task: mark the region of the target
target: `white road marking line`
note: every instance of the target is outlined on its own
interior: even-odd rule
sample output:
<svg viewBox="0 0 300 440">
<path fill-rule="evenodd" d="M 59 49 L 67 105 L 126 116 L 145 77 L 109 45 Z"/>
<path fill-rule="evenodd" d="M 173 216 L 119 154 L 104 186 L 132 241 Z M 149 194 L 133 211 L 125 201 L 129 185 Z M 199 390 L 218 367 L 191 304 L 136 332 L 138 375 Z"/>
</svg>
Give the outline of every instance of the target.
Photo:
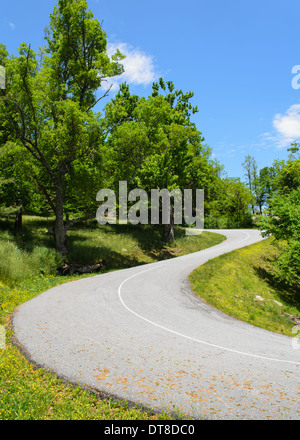
<svg viewBox="0 0 300 440">
<path fill-rule="evenodd" d="M 133 314 L 137 317 L 147 322 L 152 325 L 161 329 L 167 331 L 176 335 L 190 340 L 194 342 L 209 346 L 215 348 L 241 355 L 269 361 L 287 363 L 289 364 L 300 365 L 300 362 L 293 361 L 282 359 L 272 358 L 264 356 L 243 352 L 226 347 L 215 344 L 210 343 L 199 339 L 188 336 L 164 326 L 163 326 L 140 315 L 126 305 L 122 297 L 121 290 L 124 284 L 130 280 L 138 276 L 155 269 L 155 266 L 150 268 L 142 271 L 127 278 L 119 285 L 118 290 L 118 296 L 120 301 L 124 307 L 128 311 Z M 249 238 L 249 234 L 246 233 L 247 237 L 240 242 L 243 242 Z M 170 263 L 170 261 L 163 261 L 160 263 Z M 211 252 L 209 251 L 205 251 L 202 255 Z"/>
</svg>

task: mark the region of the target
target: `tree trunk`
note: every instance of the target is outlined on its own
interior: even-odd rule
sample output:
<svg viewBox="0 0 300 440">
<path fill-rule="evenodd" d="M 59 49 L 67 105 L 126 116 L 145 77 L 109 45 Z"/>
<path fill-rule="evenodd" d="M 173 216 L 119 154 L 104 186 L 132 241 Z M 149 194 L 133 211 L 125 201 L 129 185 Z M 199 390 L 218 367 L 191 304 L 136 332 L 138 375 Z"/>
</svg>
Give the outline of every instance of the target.
<svg viewBox="0 0 300 440">
<path fill-rule="evenodd" d="M 18 231 L 22 230 L 22 216 L 23 212 L 22 210 L 22 206 L 20 206 L 16 215 L 14 228 L 15 228 L 16 231 Z"/>
<path fill-rule="evenodd" d="M 55 246 L 56 250 L 63 256 L 66 256 L 69 250 L 67 242 L 67 231 L 65 225 L 63 216 L 64 216 L 63 204 L 64 202 L 64 191 L 61 184 L 56 186 L 56 204 L 55 215 L 56 215 L 54 228 Z"/>
</svg>

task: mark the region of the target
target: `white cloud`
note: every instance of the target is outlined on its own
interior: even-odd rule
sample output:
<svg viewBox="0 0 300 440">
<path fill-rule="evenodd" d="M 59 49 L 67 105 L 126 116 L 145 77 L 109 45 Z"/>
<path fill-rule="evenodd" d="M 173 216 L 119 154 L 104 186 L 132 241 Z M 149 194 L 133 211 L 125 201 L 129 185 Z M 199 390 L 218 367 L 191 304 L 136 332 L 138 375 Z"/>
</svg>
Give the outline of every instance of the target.
<svg viewBox="0 0 300 440">
<path fill-rule="evenodd" d="M 8 23 L 12 31 L 13 30 L 15 29 L 15 24 L 11 22 Z"/>
<path fill-rule="evenodd" d="M 144 53 L 140 50 L 133 47 L 126 43 L 110 43 L 108 46 L 108 54 L 112 56 L 118 48 L 122 54 L 126 56 L 121 62 L 124 68 L 124 73 L 120 76 L 115 78 L 109 79 L 107 83 L 105 83 L 104 88 L 107 89 L 112 83 L 112 89 L 116 90 L 123 81 L 135 85 L 147 85 L 155 81 L 157 76 L 155 72 L 153 57 Z"/>
<path fill-rule="evenodd" d="M 273 120 L 273 125 L 277 132 L 277 143 L 279 147 L 285 147 L 289 145 L 294 141 L 300 139 L 300 104 L 295 104 L 288 108 L 285 114 L 276 114 Z"/>
</svg>

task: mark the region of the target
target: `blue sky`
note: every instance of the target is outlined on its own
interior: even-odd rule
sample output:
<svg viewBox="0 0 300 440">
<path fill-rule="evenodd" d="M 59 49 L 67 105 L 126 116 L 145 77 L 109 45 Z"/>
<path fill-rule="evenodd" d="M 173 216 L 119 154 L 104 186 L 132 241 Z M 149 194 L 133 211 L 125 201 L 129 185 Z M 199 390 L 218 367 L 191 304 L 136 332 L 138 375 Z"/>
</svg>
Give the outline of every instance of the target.
<svg viewBox="0 0 300 440">
<path fill-rule="evenodd" d="M 242 0 L 159 0 L 144 1 L 138 0 L 89 0 L 88 5 L 107 33 L 110 51 L 117 47 L 127 55 L 123 80 L 130 82 L 132 93 L 150 95 L 152 82 L 160 77 L 174 82 L 176 88 L 194 92 L 192 103 L 198 106 L 199 111 L 193 119 L 205 138 L 205 142 L 212 148 L 213 156 L 224 165 L 226 173 L 232 177 L 243 177 L 242 163 L 248 154 L 255 157 L 259 168 L 271 165 L 275 159 L 287 159 L 286 149 L 294 139 L 300 139 L 300 90 L 296 74 L 300 73 L 299 0 L 253 0 L 249 2 Z M 0 25 L 0 43 L 5 44 L 10 52 L 16 54 L 18 45 L 24 41 L 31 44 L 34 50 L 43 44 L 44 29 L 47 25 L 56 0 L 12 0 L 1 4 Z"/>
</svg>

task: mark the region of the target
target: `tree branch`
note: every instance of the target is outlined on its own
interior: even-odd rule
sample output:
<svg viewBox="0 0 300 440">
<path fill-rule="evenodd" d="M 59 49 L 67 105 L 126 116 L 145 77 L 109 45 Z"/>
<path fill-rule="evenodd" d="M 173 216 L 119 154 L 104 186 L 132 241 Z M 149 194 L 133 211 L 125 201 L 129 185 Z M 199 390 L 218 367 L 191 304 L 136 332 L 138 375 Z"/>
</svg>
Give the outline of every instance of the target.
<svg viewBox="0 0 300 440">
<path fill-rule="evenodd" d="M 77 218 L 74 219 L 66 223 L 65 228 L 67 230 L 71 228 L 74 225 L 83 221 L 88 220 L 95 219 L 95 214 L 91 215 L 87 215 L 83 217 Z"/>
<path fill-rule="evenodd" d="M 44 157 L 40 149 L 29 140 L 25 138 L 24 139 L 20 139 L 26 149 L 32 154 L 34 158 L 40 162 L 46 169 L 51 178 L 54 184 L 55 183 L 57 179 L 53 171 Z"/>
<path fill-rule="evenodd" d="M 47 200 L 50 206 L 54 213 L 55 213 L 55 206 L 50 196 L 45 188 L 40 182 L 38 177 L 32 169 L 32 173 L 35 180 L 38 186 L 43 193 Z"/>
<path fill-rule="evenodd" d="M 85 111 L 86 113 L 94 107 L 99 101 L 108 96 L 109 93 L 113 85 L 112 83 L 109 88 L 104 94 L 104 95 L 99 98 Z"/>
</svg>

